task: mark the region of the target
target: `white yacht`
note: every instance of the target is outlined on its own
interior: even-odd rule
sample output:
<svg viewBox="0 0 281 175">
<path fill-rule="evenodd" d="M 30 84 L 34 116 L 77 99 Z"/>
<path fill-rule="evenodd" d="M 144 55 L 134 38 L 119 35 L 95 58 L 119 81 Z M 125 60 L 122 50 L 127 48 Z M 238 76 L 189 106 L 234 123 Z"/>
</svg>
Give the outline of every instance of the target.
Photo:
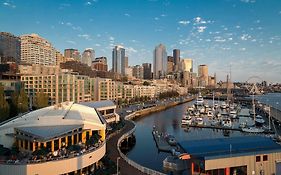
<svg viewBox="0 0 281 175">
<path fill-rule="evenodd" d="M 249 127 L 247 128 L 242 128 L 243 133 L 244 132 L 253 133 L 260 133 L 264 132 L 264 129 L 255 127 Z"/>
<path fill-rule="evenodd" d="M 230 117 L 234 119 L 237 118 L 237 111 L 233 109 L 234 110 L 230 110 L 229 115 Z"/>
<path fill-rule="evenodd" d="M 213 117 L 214 115 L 213 116 L 213 111 L 210 111 L 210 109 L 207 113 L 208 118 L 209 117 Z"/>
<path fill-rule="evenodd" d="M 258 115 L 255 117 L 255 124 L 258 126 L 262 126 L 265 122 L 265 121 L 262 116 Z"/>
<path fill-rule="evenodd" d="M 196 97 L 195 105 L 200 106 L 204 105 L 204 100 L 200 92 L 199 93 L 197 99 Z"/>
<path fill-rule="evenodd" d="M 221 122 L 222 122 L 222 126 L 225 127 L 231 128 L 232 126 L 232 124 L 231 119 L 227 118 L 223 118 Z"/>
<path fill-rule="evenodd" d="M 227 106 L 226 102 L 222 102 L 221 107 L 222 109 L 226 109 L 227 107 Z"/>
<path fill-rule="evenodd" d="M 182 125 L 190 125 L 192 122 L 192 117 L 188 115 L 184 115 L 181 121 Z"/>
<path fill-rule="evenodd" d="M 203 119 L 202 117 L 198 117 L 197 116 L 196 121 L 198 125 L 203 125 L 204 124 Z"/>
</svg>

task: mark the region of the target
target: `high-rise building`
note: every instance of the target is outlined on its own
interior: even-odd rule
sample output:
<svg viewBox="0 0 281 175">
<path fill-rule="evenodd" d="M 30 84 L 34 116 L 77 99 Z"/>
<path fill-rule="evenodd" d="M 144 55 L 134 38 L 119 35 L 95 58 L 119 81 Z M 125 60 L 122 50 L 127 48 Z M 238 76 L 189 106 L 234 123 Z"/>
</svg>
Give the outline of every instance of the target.
<svg viewBox="0 0 281 175">
<path fill-rule="evenodd" d="M 143 79 L 143 77 L 144 71 L 143 66 L 137 65 L 133 67 L 133 76 L 138 79 Z"/>
<path fill-rule="evenodd" d="M 103 71 L 108 71 L 107 58 L 105 57 L 100 57 L 96 58 L 93 62 L 92 60 L 92 70 Z"/>
<path fill-rule="evenodd" d="M 161 44 L 157 46 L 156 47 L 154 51 L 153 69 L 153 71 L 155 80 L 156 79 L 164 78 L 166 76 L 167 70 L 167 56 L 166 47 L 162 44 Z"/>
<path fill-rule="evenodd" d="M 143 72 L 144 72 L 143 78 L 146 79 L 152 79 L 151 64 L 152 63 L 144 63 L 142 64 L 143 68 Z"/>
<path fill-rule="evenodd" d="M 56 51 L 52 44 L 45 39 L 36 34 L 32 34 L 28 35 L 23 35 L 19 38 L 21 38 L 21 62 L 33 64 L 52 65 L 56 65 Z"/>
<path fill-rule="evenodd" d="M 125 75 L 125 49 L 121 46 L 116 46 L 113 48 L 112 55 L 112 71 L 120 74 Z"/>
<path fill-rule="evenodd" d="M 125 67 L 126 69 L 128 66 L 128 56 L 125 56 L 125 61 L 124 59 L 125 63 L 124 61 Z"/>
<path fill-rule="evenodd" d="M 208 66 L 206 65 L 199 65 L 198 68 L 198 74 L 199 82 L 199 86 L 204 86 L 202 87 L 208 86 Z"/>
<path fill-rule="evenodd" d="M 69 60 L 82 61 L 80 60 L 81 58 L 80 52 L 76 49 L 71 48 L 69 49 L 65 49 L 64 52 L 64 57 L 68 60 Z"/>
<path fill-rule="evenodd" d="M 180 69 L 182 72 L 186 71 L 193 72 L 193 60 L 191 59 L 182 59 L 180 63 L 181 67 L 180 65 Z"/>
<path fill-rule="evenodd" d="M 174 65 L 174 71 L 178 71 L 180 62 L 180 50 L 178 49 L 174 49 L 173 51 Z"/>
<path fill-rule="evenodd" d="M 56 65 L 60 65 L 60 63 L 62 63 L 66 62 L 66 60 L 64 56 L 58 51 L 56 51 Z"/>
<path fill-rule="evenodd" d="M 21 45 L 20 38 L 10 33 L 4 32 L 0 32 L 0 63 L 5 63 L 9 61 L 20 63 L 21 47 Z"/>
<path fill-rule="evenodd" d="M 95 52 L 92 48 L 89 48 L 85 49 L 84 53 L 83 51 L 81 62 L 88 65 L 89 66 L 93 65 L 92 64 L 92 60 L 93 62 L 95 58 Z"/>
<path fill-rule="evenodd" d="M 173 72 L 174 70 L 174 58 L 172 56 L 168 56 L 167 59 L 167 72 L 168 74 Z"/>
</svg>

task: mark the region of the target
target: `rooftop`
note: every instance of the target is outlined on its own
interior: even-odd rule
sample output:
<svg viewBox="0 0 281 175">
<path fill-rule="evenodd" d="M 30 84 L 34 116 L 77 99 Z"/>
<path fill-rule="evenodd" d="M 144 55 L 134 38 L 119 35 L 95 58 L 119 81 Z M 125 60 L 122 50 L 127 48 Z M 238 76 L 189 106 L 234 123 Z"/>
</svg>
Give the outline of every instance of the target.
<svg viewBox="0 0 281 175">
<path fill-rule="evenodd" d="M 89 107 L 98 109 L 99 108 L 110 107 L 114 106 L 116 109 L 116 106 L 113 101 L 109 100 L 105 100 L 101 101 L 98 101 L 84 102 L 79 103 L 81 104 Z"/>
<path fill-rule="evenodd" d="M 242 136 L 244 137 L 221 138 L 212 139 L 196 140 L 187 140 L 179 143 L 183 150 L 188 153 L 193 157 L 207 160 L 232 156 L 233 157 L 239 156 L 243 156 L 255 154 L 259 154 L 277 152 L 281 152 L 281 146 L 269 138 L 260 136 Z"/>
</svg>

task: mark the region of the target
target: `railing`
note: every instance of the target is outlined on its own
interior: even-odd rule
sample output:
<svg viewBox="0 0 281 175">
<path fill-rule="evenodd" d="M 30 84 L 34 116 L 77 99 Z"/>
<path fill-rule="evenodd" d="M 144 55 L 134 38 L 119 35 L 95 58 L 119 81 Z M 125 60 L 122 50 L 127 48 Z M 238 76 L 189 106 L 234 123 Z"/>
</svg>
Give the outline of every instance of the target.
<svg viewBox="0 0 281 175">
<path fill-rule="evenodd" d="M 151 169 L 143 166 L 137 163 L 130 159 L 124 154 L 121 152 L 120 148 L 122 140 L 123 140 L 130 135 L 135 132 L 136 128 L 136 126 L 134 122 L 129 119 L 134 118 L 134 115 L 136 114 L 135 112 L 125 117 L 126 120 L 130 120 L 134 125 L 134 126 L 131 130 L 124 134 L 118 139 L 117 146 L 118 151 L 121 157 L 130 165 L 142 172 L 146 174 L 153 175 L 165 175 L 165 174 Z"/>
</svg>

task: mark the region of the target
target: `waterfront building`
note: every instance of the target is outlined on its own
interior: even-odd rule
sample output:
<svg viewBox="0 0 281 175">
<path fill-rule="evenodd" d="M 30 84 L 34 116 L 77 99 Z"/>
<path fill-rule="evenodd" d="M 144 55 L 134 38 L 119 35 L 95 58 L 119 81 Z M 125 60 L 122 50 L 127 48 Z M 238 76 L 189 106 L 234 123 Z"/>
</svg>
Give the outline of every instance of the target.
<svg viewBox="0 0 281 175">
<path fill-rule="evenodd" d="M 0 63 L 12 62 L 16 62 L 18 64 L 20 63 L 21 55 L 21 43 L 20 38 L 10 33 L 4 32 L 0 32 Z"/>
<path fill-rule="evenodd" d="M 105 100 L 101 101 L 97 101 L 85 102 L 81 102 L 80 104 L 96 109 L 101 115 L 102 113 L 103 118 L 105 119 L 107 123 L 116 123 L 120 121 L 120 116 L 116 113 L 116 109 L 117 107 L 112 100 Z"/>
<path fill-rule="evenodd" d="M 208 72 L 208 66 L 206 65 L 199 65 L 198 68 L 198 73 L 199 85 L 200 87 L 204 87 L 208 86 L 208 75 L 209 77 Z"/>
<path fill-rule="evenodd" d="M 0 174 L 26 175 L 37 174 L 43 175 L 58 174 L 88 174 L 92 172 L 106 153 L 106 124 L 102 116 L 93 108 L 71 102 L 67 102 L 33 111 L 5 123 L 0 126 L 0 142 L 5 148 L 12 149 L 15 144 L 23 154 L 26 155 L 24 158 L 20 155 L 14 155 L 12 159 L 0 163 Z M 41 156 L 40 152 L 45 152 Z"/>
<path fill-rule="evenodd" d="M 108 71 L 107 58 L 105 57 L 98 57 L 93 61 L 92 62 L 92 70 L 103 71 Z"/>
<path fill-rule="evenodd" d="M 80 61 L 81 61 L 80 58 L 81 60 L 81 56 L 79 51 L 77 50 L 79 49 L 68 48 L 70 49 L 65 49 L 64 52 L 64 56 L 67 60 L 71 61 L 69 60 Z"/>
<path fill-rule="evenodd" d="M 180 50 L 179 49 L 175 49 L 173 50 L 173 54 L 174 62 L 173 60 L 174 64 L 174 71 L 178 71 L 180 66 Z"/>
<path fill-rule="evenodd" d="M 228 175 L 237 174 L 242 175 L 257 174 L 262 175 L 281 174 L 281 146 L 268 137 L 258 136 L 242 136 L 244 137 L 221 138 L 211 139 L 197 140 L 193 140 L 183 141 L 179 143 L 181 147 L 187 153 L 191 155 L 190 166 L 191 168 L 189 173 L 192 174 L 202 173 L 203 174 L 221 174 Z"/>
<path fill-rule="evenodd" d="M 113 81 L 112 79 L 108 79 L 102 78 L 97 77 L 96 79 L 95 77 L 94 94 L 94 99 L 95 101 L 108 100 L 115 100 L 122 99 L 123 84 L 120 82 Z"/>
<path fill-rule="evenodd" d="M 87 76 L 82 75 L 64 74 L 55 74 L 51 75 L 22 75 L 20 80 L 24 83 L 24 87 L 27 94 L 33 99 L 41 90 L 49 96 L 49 99 L 52 104 L 57 103 L 68 101 L 80 102 L 93 100 L 94 88 L 94 79 Z"/>
<path fill-rule="evenodd" d="M 23 65 L 18 65 L 18 73 L 21 75 L 55 75 L 53 74 L 61 73 L 62 71 L 59 66 L 55 66 L 53 65 L 47 66 L 35 64 L 30 65 L 28 64 L 21 64 Z"/>
<path fill-rule="evenodd" d="M 184 71 L 193 72 L 193 60 L 192 59 L 184 58 L 186 59 L 181 59 L 180 65 L 181 63 L 180 69 L 183 73 Z"/>
<path fill-rule="evenodd" d="M 81 62 L 91 67 L 92 63 L 93 59 L 94 61 L 95 56 L 95 52 L 92 48 L 89 48 L 85 49 L 85 50 L 82 55 Z"/>
<path fill-rule="evenodd" d="M 124 50 L 123 46 L 116 46 L 113 48 L 112 55 L 112 71 L 118 73 L 122 75 L 125 75 L 125 48 Z"/>
<path fill-rule="evenodd" d="M 159 44 L 159 45 L 155 47 L 154 54 L 153 67 L 153 71 L 154 79 L 160 79 L 165 77 L 167 72 L 167 55 L 166 48 L 163 44 Z"/>
<path fill-rule="evenodd" d="M 143 79 L 144 71 L 143 66 L 137 65 L 133 67 L 133 76 L 138 79 Z"/>
<path fill-rule="evenodd" d="M 135 94 L 135 90 L 134 92 L 135 88 L 134 90 L 134 85 L 130 85 L 124 84 L 123 87 L 123 96 L 122 97 L 125 101 L 125 99 L 129 100 L 133 98 L 134 98 Z"/>
<path fill-rule="evenodd" d="M 167 74 L 169 74 L 173 72 L 175 68 L 173 68 L 177 65 L 174 64 L 174 58 L 172 56 L 168 56 L 167 59 Z"/>
<path fill-rule="evenodd" d="M 156 87 L 154 86 L 147 86 L 139 85 L 135 85 L 134 88 L 134 97 L 143 97 L 148 96 L 146 97 L 154 98 L 156 94 L 155 95 L 156 90 L 155 92 Z"/>
<path fill-rule="evenodd" d="M 21 38 L 21 62 L 31 64 L 54 65 L 56 64 L 56 51 L 55 49 L 50 42 L 36 34 L 31 34 L 29 35 L 23 35 L 19 38 Z"/>
<path fill-rule="evenodd" d="M 151 64 L 152 63 L 144 63 L 142 64 L 143 68 L 143 75 L 144 73 L 143 78 L 147 80 L 152 79 Z"/>
</svg>

